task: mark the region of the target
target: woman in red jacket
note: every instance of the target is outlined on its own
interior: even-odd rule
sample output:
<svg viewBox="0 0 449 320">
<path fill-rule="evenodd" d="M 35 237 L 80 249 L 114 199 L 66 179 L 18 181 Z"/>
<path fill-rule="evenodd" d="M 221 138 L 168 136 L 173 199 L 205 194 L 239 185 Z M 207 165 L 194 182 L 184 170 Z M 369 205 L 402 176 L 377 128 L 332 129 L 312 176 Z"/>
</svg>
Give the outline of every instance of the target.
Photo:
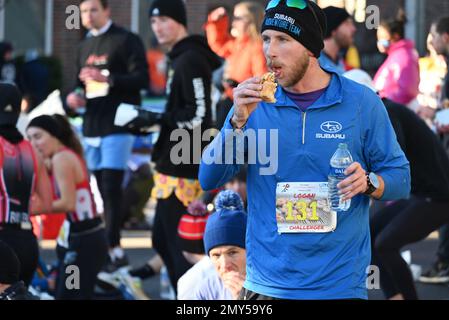
<svg viewBox="0 0 449 320">
<path fill-rule="evenodd" d="M 229 34 L 229 18 L 224 7 L 220 7 L 212 11 L 209 15 L 205 27 L 207 37 L 209 45 L 216 54 L 225 59 L 222 82 L 224 89 L 223 101 L 217 111 L 217 126 L 220 128 L 232 105 L 232 89 L 241 82 L 249 78 L 256 76 L 260 76 L 267 71 L 266 61 L 263 51 L 263 42 L 260 35 L 260 27 L 262 24 L 264 13 L 264 9 L 260 4 L 250 1 L 245 1 L 237 4 L 234 9 L 232 20 L 231 32 Z"/>
</svg>

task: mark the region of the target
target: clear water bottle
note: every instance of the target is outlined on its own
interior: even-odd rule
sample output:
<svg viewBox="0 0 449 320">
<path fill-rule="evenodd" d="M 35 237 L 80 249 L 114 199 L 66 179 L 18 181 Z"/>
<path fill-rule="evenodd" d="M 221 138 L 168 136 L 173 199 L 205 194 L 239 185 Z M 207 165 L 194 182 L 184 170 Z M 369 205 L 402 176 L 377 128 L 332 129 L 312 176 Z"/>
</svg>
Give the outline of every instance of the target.
<svg viewBox="0 0 449 320">
<path fill-rule="evenodd" d="M 80 98 L 85 99 L 85 90 L 79 87 L 75 89 L 75 92 Z M 86 107 L 84 106 L 82 107 L 78 107 L 76 111 L 78 115 L 83 116 L 86 111 Z"/>
<path fill-rule="evenodd" d="M 348 149 L 348 145 L 344 143 L 340 143 L 337 150 L 332 157 L 330 161 L 330 171 L 328 177 L 329 199 L 330 205 L 332 210 L 337 211 L 346 211 L 350 208 L 351 200 L 343 201 L 343 195 L 339 195 L 337 185 L 339 183 L 347 177 L 344 173 L 345 169 L 354 161 Z"/>
</svg>

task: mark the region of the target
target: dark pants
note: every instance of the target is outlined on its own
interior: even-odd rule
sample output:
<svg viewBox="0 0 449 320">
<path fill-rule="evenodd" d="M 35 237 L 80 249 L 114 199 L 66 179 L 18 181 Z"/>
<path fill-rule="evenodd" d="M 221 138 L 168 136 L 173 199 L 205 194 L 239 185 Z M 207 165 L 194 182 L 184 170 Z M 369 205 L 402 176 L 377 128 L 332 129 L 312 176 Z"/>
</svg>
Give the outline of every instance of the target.
<svg viewBox="0 0 449 320">
<path fill-rule="evenodd" d="M 172 286 L 176 291 L 178 279 L 192 266 L 185 258 L 182 253 L 177 229 L 181 216 L 187 212 L 187 208 L 179 201 L 173 192 L 169 198 L 165 199 L 158 199 L 156 209 L 152 240 L 154 248 L 161 257 L 167 269 Z"/>
<path fill-rule="evenodd" d="M 150 197 L 152 189 L 154 185 L 153 175 L 149 164 L 145 164 L 140 166 L 137 170 L 133 172 L 130 171 L 126 173 L 129 174 L 126 185 L 123 191 L 122 212 L 122 224 L 133 219 L 136 221 L 141 222 L 145 221 L 145 216 L 143 211 L 147 202 Z"/>
<path fill-rule="evenodd" d="M 35 236 L 31 230 L 20 230 L 7 227 L 4 229 L 0 230 L 0 240 L 4 242 L 11 247 L 18 257 L 20 264 L 20 280 L 24 282 L 28 287 L 32 280 L 38 264 L 39 253 L 38 244 Z"/>
<path fill-rule="evenodd" d="M 432 201 L 417 197 L 412 197 L 411 199 L 398 201 L 384 208 L 373 215 L 370 220 L 372 248 L 372 264 L 377 265 L 380 270 L 380 278 L 381 286 L 387 299 L 399 293 L 403 295 L 405 299 L 418 299 L 417 294 L 414 284 L 411 272 L 407 264 L 400 255 L 400 249 L 406 245 L 412 243 L 425 239 L 430 233 L 449 221 L 449 202 L 440 202 Z"/>
<path fill-rule="evenodd" d="M 245 288 L 242 288 L 242 289 L 238 298 L 238 300 L 280 300 L 280 299 L 256 293 L 252 291 Z"/>
<path fill-rule="evenodd" d="M 100 229 L 89 234 L 81 235 L 71 235 L 69 239 L 69 249 L 57 245 L 57 254 L 59 261 L 59 265 L 56 294 L 56 299 L 65 300 L 89 300 L 93 298 L 97 275 L 107 260 L 108 247 L 104 229 Z M 71 289 L 66 286 L 66 279 L 71 284 L 73 283 L 72 279 L 74 274 L 68 266 L 74 266 L 78 267 L 79 273 L 79 289 Z"/>
<path fill-rule="evenodd" d="M 439 231 L 439 241 L 437 255 L 439 261 L 441 262 L 448 263 L 449 265 L 449 224 L 446 224 L 440 228 Z"/>
<path fill-rule="evenodd" d="M 281 299 L 268 296 L 256 293 L 252 291 L 245 288 L 242 288 L 242 289 L 238 298 L 238 300 L 251 300 L 255 301 L 257 300 L 261 301 L 266 300 L 264 301 L 275 300 L 287 300 L 285 299 Z M 355 298 L 353 299 L 339 299 L 342 300 L 363 300 L 361 299 Z"/>
<path fill-rule="evenodd" d="M 122 221 L 122 186 L 124 174 L 124 171 L 120 170 L 105 169 L 94 172 L 100 193 L 102 197 L 104 205 L 104 214 L 106 229 L 106 233 L 110 249 L 120 245 L 120 232 Z"/>
</svg>

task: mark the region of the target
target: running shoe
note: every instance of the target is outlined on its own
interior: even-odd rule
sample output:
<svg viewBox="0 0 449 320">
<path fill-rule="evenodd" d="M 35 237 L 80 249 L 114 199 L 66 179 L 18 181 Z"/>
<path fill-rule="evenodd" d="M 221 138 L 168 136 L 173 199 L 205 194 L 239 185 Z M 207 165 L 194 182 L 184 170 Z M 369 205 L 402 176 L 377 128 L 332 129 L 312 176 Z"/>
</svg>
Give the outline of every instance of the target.
<svg viewBox="0 0 449 320">
<path fill-rule="evenodd" d="M 419 281 L 423 283 L 440 284 L 449 283 L 449 263 L 445 263 L 437 261 L 433 265 L 430 269 L 425 272 L 420 276 Z"/>
</svg>

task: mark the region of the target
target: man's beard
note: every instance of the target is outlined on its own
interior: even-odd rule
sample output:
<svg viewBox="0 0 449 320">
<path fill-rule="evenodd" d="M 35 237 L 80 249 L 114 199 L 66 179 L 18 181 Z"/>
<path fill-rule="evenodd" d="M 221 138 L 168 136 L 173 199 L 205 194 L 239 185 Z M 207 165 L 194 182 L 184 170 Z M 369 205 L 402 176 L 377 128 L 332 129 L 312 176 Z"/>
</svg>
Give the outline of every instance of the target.
<svg viewBox="0 0 449 320">
<path fill-rule="evenodd" d="M 291 66 L 289 66 L 289 70 L 292 70 L 291 74 L 287 76 L 283 79 L 279 80 L 279 83 L 284 87 L 289 88 L 287 87 L 292 87 L 302 80 L 309 66 L 310 62 L 310 58 L 305 51 L 304 54 Z"/>
<path fill-rule="evenodd" d="M 345 38 L 347 37 L 337 35 L 335 39 L 337 46 L 341 49 L 348 49 L 352 44 L 352 43 L 349 38 Z"/>
</svg>

